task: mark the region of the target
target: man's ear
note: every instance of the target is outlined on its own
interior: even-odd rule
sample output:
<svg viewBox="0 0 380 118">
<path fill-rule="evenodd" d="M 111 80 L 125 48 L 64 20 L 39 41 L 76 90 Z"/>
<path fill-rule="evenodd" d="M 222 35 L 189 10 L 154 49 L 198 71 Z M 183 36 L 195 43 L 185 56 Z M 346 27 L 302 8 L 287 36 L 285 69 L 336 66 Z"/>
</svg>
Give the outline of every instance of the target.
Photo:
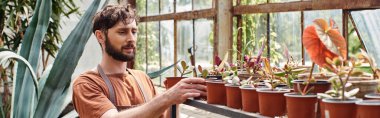
<svg viewBox="0 0 380 118">
<path fill-rule="evenodd" d="M 96 30 L 95 33 L 95 35 L 100 45 L 101 43 L 102 47 L 104 46 L 105 42 L 105 36 L 103 32 L 99 30 Z"/>
</svg>

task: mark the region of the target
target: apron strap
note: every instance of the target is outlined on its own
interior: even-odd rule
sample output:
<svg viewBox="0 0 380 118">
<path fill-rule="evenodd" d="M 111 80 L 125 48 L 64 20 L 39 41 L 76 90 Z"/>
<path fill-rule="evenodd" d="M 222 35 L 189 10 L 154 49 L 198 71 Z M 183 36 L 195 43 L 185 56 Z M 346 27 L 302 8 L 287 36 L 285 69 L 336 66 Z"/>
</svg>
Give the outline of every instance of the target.
<svg viewBox="0 0 380 118">
<path fill-rule="evenodd" d="M 146 87 L 144 87 L 140 79 L 137 79 L 135 75 L 128 69 L 127 68 L 128 73 L 132 75 L 132 78 L 137 82 L 135 83 L 139 83 L 138 84 L 139 89 L 142 94 L 144 98 L 145 103 L 149 101 L 150 99 L 151 98 L 152 98 L 149 94 L 145 93 L 149 90 L 146 90 Z"/>
<path fill-rule="evenodd" d="M 116 105 L 115 97 L 115 93 L 113 87 L 113 86 L 110 81 L 109 79 L 104 72 L 100 66 L 99 64 L 97 67 L 98 71 L 101 76 L 101 77 L 105 82 L 109 91 L 109 98 L 111 102 L 115 105 Z"/>
</svg>

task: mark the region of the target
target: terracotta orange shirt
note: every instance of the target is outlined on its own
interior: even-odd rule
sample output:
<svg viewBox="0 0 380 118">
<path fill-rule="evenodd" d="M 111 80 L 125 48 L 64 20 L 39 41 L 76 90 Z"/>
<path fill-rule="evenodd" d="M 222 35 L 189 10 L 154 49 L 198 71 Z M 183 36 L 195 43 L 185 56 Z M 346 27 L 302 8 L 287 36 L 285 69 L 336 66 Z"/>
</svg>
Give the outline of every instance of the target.
<svg viewBox="0 0 380 118">
<path fill-rule="evenodd" d="M 87 71 L 79 76 L 74 82 L 73 89 L 73 103 L 76 110 L 81 118 L 98 118 L 104 114 L 107 111 L 111 109 L 116 109 L 116 108 L 109 99 L 109 90 L 105 82 L 101 77 L 99 73 L 94 71 Z M 143 93 L 141 93 L 139 89 L 138 84 L 132 76 L 126 70 L 125 73 L 115 74 L 106 74 L 113 86 L 114 91 L 115 95 L 116 106 L 128 107 L 144 103 Z M 145 91 L 148 97 L 150 96 L 149 100 L 156 95 L 155 89 L 153 84 L 149 77 L 142 71 L 134 70 L 129 69 L 132 74 L 138 79 L 140 80 L 143 86 L 142 91 L 146 90 Z"/>
</svg>

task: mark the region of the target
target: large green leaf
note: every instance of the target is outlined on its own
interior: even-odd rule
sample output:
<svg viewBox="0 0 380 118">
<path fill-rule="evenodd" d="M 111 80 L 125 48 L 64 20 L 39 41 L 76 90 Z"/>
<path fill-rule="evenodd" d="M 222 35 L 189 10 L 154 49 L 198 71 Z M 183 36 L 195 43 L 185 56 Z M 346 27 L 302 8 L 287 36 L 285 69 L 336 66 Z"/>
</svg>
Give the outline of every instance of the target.
<svg viewBox="0 0 380 118">
<path fill-rule="evenodd" d="M 91 35 L 92 28 L 92 19 L 98 8 L 101 0 L 95 0 L 92 4 L 88 9 L 78 24 L 70 34 L 64 42 L 62 47 L 58 53 L 52 68 L 41 93 L 40 99 L 38 101 L 37 107 L 36 111 L 34 115 L 35 118 L 53 118 L 58 117 L 62 105 L 66 96 L 71 81 L 71 77 L 83 52 L 86 43 Z"/>
<path fill-rule="evenodd" d="M 180 62 L 181 61 L 177 61 L 177 62 L 173 64 L 160 70 L 154 72 L 148 73 L 148 76 L 152 79 L 159 77 L 160 75 L 164 73 L 169 69 L 175 66 L 176 65 L 178 65 L 176 64 Z"/>
<path fill-rule="evenodd" d="M 36 75 L 32 67 L 26 59 L 11 51 L 4 50 L 0 50 L 0 66 L 4 67 L 2 68 L 7 68 L 10 62 L 10 60 L 19 60 L 19 62 L 21 62 L 25 64 L 28 68 L 30 72 L 32 77 L 31 79 L 33 79 L 32 81 L 34 85 L 34 86 L 38 86 L 37 76 Z M 39 92 L 38 91 L 37 87 L 34 88 L 35 92 Z M 14 82 L 13 84 L 15 84 Z"/>
<path fill-rule="evenodd" d="M 38 70 L 37 69 L 39 59 L 40 51 L 43 39 L 46 33 L 51 13 L 51 0 L 37 0 L 35 10 L 30 24 L 25 34 L 20 51 L 21 56 L 28 60 L 34 71 Z M 23 63 L 18 63 L 16 78 L 15 83 L 15 87 L 13 104 L 13 108 L 12 117 L 21 118 L 27 118 L 33 116 L 34 110 L 34 104 L 37 96 L 35 91 L 33 91 L 37 86 L 32 85 L 33 81 L 30 71 L 26 71 L 26 65 Z"/>
</svg>

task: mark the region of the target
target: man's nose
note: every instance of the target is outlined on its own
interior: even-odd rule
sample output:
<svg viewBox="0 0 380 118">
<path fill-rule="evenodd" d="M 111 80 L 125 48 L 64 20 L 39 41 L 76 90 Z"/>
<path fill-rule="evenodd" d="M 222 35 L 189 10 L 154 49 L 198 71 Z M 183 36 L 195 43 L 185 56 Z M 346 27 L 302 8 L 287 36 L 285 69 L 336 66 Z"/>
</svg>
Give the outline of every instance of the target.
<svg viewBox="0 0 380 118">
<path fill-rule="evenodd" d="M 132 32 L 130 32 L 127 36 L 127 41 L 129 42 L 133 41 L 131 42 L 136 42 L 136 38 Z"/>
</svg>

